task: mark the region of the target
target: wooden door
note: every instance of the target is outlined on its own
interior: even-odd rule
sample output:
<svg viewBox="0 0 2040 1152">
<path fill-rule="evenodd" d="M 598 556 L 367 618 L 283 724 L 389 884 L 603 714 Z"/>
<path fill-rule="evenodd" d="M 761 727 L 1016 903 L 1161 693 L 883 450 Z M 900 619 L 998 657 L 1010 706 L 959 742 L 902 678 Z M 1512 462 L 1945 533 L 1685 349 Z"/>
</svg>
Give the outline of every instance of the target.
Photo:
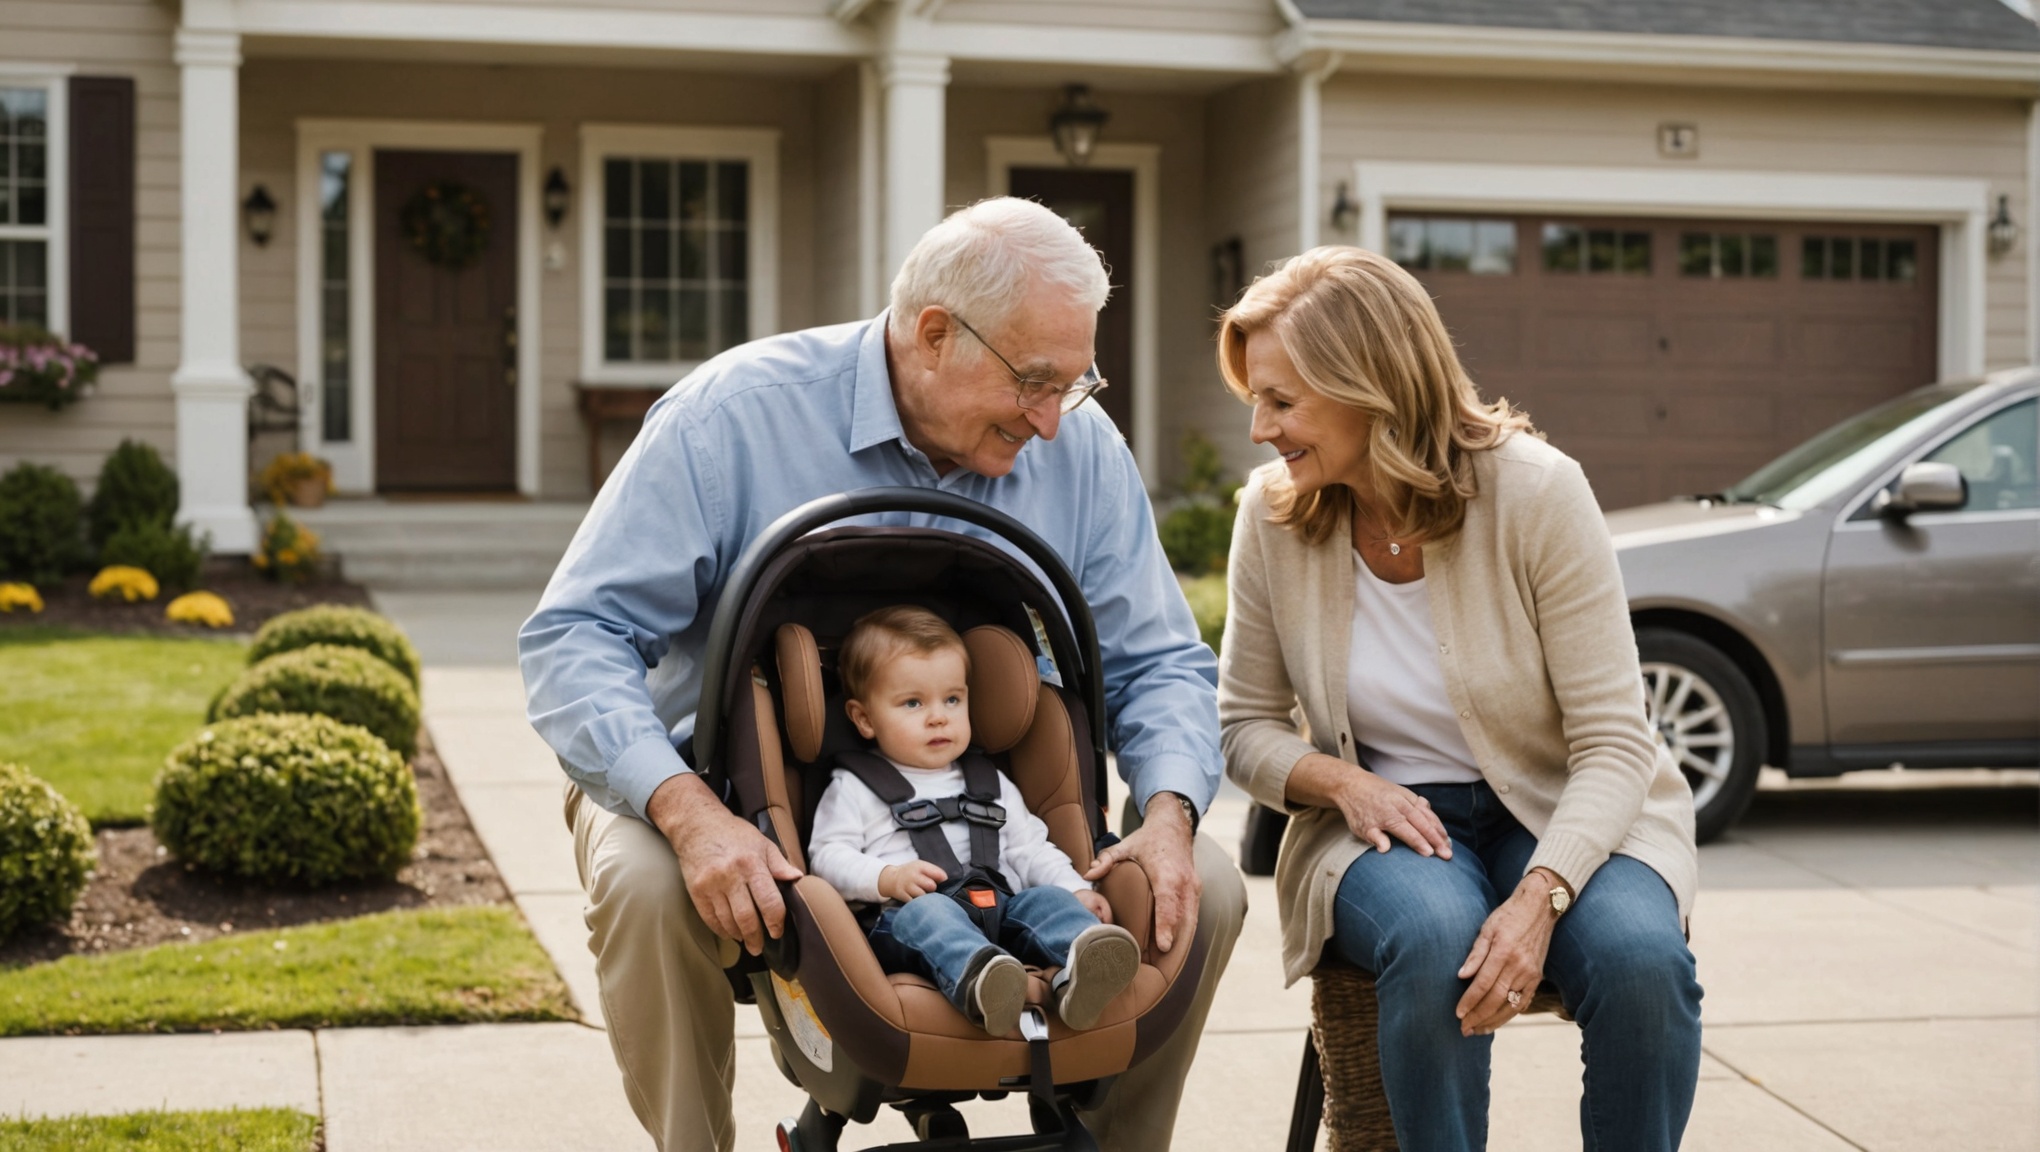
<svg viewBox="0 0 2040 1152">
<path fill-rule="evenodd" d="M 517 159 L 514 155 L 461 152 L 377 151 L 375 159 L 375 310 L 376 486 L 381 491 L 511 490 L 516 485 L 516 283 Z M 485 241 L 473 260 L 457 266 L 428 258 L 404 223 L 405 208 L 431 187 L 445 194 L 472 193 L 470 216 L 486 216 Z"/>
<path fill-rule="evenodd" d="M 1095 398 L 1127 439 L 1132 439 L 1133 195 L 1133 173 L 1129 171 L 1057 168 L 1014 168 L 1009 173 L 1009 194 L 1037 200 L 1069 220 L 1102 255 L 1112 281 L 1112 294 L 1098 319 L 1096 358 L 1101 373 L 1111 385 Z"/>
</svg>

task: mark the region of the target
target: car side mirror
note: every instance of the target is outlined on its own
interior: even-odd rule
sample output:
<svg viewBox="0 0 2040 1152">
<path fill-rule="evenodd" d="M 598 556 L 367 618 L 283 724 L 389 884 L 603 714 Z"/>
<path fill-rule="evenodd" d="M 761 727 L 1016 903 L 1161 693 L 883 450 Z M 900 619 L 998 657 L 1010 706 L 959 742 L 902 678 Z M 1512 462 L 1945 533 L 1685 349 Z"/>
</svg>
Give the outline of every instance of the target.
<svg viewBox="0 0 2040 1152">
<path fill-rule="evenodd" d="M 1880 491 L 1873 501 L 1872 510 L 1882 516 L 1903 517 L 1914 512 L 1947 511 L 1961 508 L 1967 502 L 1967 484 L 1958 467 L 1950 463 L 1921 461 L 1906 466 L 1893 486 Z"/>
</svg>

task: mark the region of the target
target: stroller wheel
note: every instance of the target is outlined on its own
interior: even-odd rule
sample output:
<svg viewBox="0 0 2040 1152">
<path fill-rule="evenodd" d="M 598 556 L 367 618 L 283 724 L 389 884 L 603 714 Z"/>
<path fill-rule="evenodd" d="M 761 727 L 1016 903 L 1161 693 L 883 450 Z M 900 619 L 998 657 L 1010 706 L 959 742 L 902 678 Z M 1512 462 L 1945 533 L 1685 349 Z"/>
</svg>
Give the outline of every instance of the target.
<svg viewBox="0 0 2040 1152">
<path fill-rule="evenodd" d="M 799 1136 L 797 1122 L 790 1118 L 781 1121 L 774 1130 L 780 1152 L 805 1152 Z"/>
<path fill-rule="evenodd" d="M 781 1121 L 774 1131 L 780 1152 L 837 1152 L 840 1135 L 848 1121 L 847 1117 L 829 1115 L 811 1098 L 799 1119 L 788 1118 Z"/>
</svg>

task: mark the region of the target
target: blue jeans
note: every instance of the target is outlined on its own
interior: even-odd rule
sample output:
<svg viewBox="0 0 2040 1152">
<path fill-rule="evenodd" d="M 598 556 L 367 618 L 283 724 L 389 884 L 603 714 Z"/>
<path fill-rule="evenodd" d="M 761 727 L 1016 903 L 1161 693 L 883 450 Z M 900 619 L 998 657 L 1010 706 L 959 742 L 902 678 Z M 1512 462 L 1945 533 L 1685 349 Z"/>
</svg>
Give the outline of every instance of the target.
<svg viewBox="0 0 2040 1152">
<path fill-rule="evenodd" d="M 1070 946 L 1079 933 L 1101 922 L 1069 890 L 1044 885 L 1013 894 L 1006 903 L 998 942 L 988 941 L 959 903 L 949 896 L 931 893 L 883 910 L 869 932 L 870 943 L 884 971 L 920 975 L 933 981 L 950 1002 L 969 1015 L 963 987 L 966 977 L 993 954 L 1008 952 L 1023 962 L 1039 967 L 1065 966 Z"/>
<path fill-rule="evenodd" d="M 1523 876 L 1537 843 L 1484 783 L 1417 786 L 1411 790 L 1428 800 L 1453 841 L 1453 859 L 1427 858 L 1399 842 L 1386 855 L 1370 849 L 1349 867 L 1338 887 L 1332 945 L 1343 960 L 1377 974 L 1380 1064 L 1399 1143 L 1404 1152 L 1480 1149 L 1487 1146 L 1491 1036 L 1462 1037 L 1454 1009 L 1471 981 L 1456 977 L 1489 913 L 1507 899 Z M 1583 1147 L 1590 1152 L 1669 1152 L 1679 1146 L 1695 1094 L 1700 1054 L 1700 990 L 1672 891 L 1652 869 L 1633 858 L 1615 854 L 1593 876 L 1553 932 L 1544 972 L 1581 1028 L 1585 1091 L 1580 1110 Z"/>
</svg>

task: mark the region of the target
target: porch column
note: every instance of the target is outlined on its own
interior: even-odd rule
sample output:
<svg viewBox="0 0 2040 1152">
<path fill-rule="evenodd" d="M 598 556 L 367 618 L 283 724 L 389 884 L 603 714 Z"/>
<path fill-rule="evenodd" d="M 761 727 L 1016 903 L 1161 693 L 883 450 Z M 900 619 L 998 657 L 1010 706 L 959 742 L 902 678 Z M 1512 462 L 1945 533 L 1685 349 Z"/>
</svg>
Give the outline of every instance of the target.
<svg viewBox="0 0 2040 1152">
<path fill-rule="evenodd" d="M 938 55 L 895 53 L 882 57 L 879 70 L 884 92 L 884 141 L 883 277 L 888 286 L 920 236 L 944 217 L 946 90 L 949 79 L 949 59 Z"/>
<path fill-rule="evenodd" d="M 171 381 L 176 400 L 176 464 L 182 493 L 178 521 L 210 535 L 214 552 L 245 555 L 255 549 L 258 529 L 247 498 L 246 405 L 251 386 L 240 364 L 238 278 L 238 73 L 241 41 L 237 33 L 181 29 L 176 35 L 176 60 L 181 70 L 181 282 L 180 363 Z"/>
</svg>

